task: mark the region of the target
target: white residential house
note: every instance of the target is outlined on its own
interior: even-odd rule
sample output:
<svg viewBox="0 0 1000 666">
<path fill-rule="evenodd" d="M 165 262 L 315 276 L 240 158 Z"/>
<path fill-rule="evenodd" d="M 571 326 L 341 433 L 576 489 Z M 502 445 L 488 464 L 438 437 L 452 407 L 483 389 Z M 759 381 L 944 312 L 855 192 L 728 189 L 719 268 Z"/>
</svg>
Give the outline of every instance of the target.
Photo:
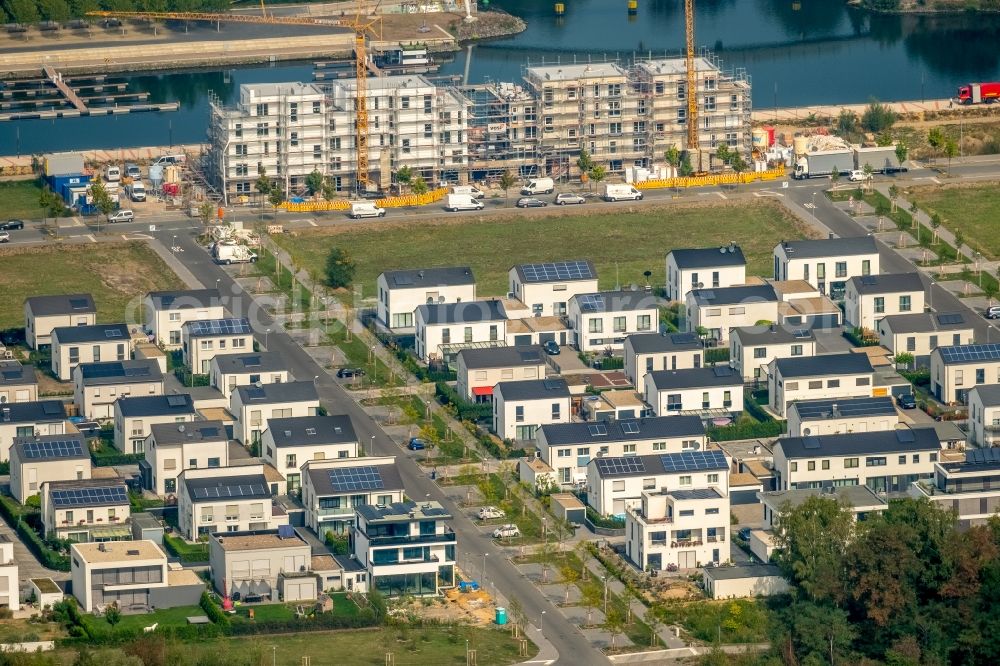
<svg viewBox="0 0 1000 666">
<path fill-rule="evenodd" d="M 499 300 L 482 300 L 456 303 L 428 304 L 418 306 L 415 311 L 415 352 L 420 361 L 442 360 L 449 363 L 461 349 L 468 348 L 501 347 L 506 345 L 506 314 Z"/>
<path fill-rule="evenodd" d="M 248 318 L 227 318 L 223 319 L 191 320 L 181 324 L 181 343 L 183 354 L 183 362 L 194 374 L 209 374 L 211 361 L 218 354 L 239 353 L 253 351 L 253 337 Z"/>
<path fill-rule="evenodd" d="M 41 485 L 41 503 L 42 521 L 46 537 L 53 537 L 81 543 L 96 541 L 119 541 L 132 539 L 129 523 L 131 511 L 127 488 L 124 480 L 118 477 L 106 478 L 88 478 L 81 480 L 48 480 Z"/>
<path fill-rule="evenodd" d="M 356 509 L 356 522 L 351 539 L 355 558 L 368 569 L 370 586 L 386 597 L 439 595 L 444 590 L 455 586 L 455 575 L 457 537 L 448 523 L 452 517 L 438 502 L 428 500 L 420 503 L 405 501 L 382 506 L 362 505 Z"/>
<path fill-rule="evenodd" d="M 770 528 L 779 526 L 782 515 L 800 506 L 808 500 L 815 497 L 834 500 L 843 506 L 849 507 L 856 521 L 864 521 L 870 515 L 883 512 L 888 506 L 888 500 L 865 485 L 849 485 L 845 486 L 831 486 L 815 488 L 804 488 L 758 492 L 757 496 L 763 509 L 764 524 Z"/>
<path fill-rule="evenodd" d="M 138 464 L 143 487 L 160 496 L 176 496 L 178 492 L 177 480 L 181 472 L 188 469 L 215 469 L 229 466 L 229 441 L 225 425 L 220 421 L 207 420 L 192 422 L 163 422 L 151 424 L 143 446 L 144 459 Z"/>
<path fill-rule="evenodd" d="M 10 403 L 30 402 L 38 400 L 38 380 L 33 366 L 25 366 L 15 360 L 0 361 L 0 405 Z"/>
<path fill-rule="evenodd" d="M 285 477 L 289 494 L 302 487 L 301 468 L 309 460 L 321 461 L 331 459 L 357 458 L 359 451 L 359 442 L 350 417 L 346 415 L 308 416 L 288 418 L 273 418 L 268 420 L 268 426 L 261 436 L 261 453 L 264 460 L 272 465 Z"/>
<path fill-rule="evenodd" d="M 411 332 L 415 328 L 414 312 L 419 305 L 476 301 L 476 283 L 470 267 L 464 266 L 385 271 L 378 276 L 376 284 L 378 297 L 377 320 L 384 327 L 395 333 Z"/>
<path fill-rule="evenodd" d="M 730 245 L 716 248 L 674 249 L 666 255 L 666 296 L 669 301 L 683 302 L 688 292 L 697 289 L 717 289 L 740 285 L 746 283 L 746 261 L 741 248 L 734 243 Z"/>
<path fill-rule="evenodd" d="M 624 372 L 639 394 L 644 394 L 646 374 L 658 370 L 676 370 L 702 367 L 704 356 L 704 343 L 694 332 L 683 332 L 681 333 L 653 333 L 635 334 L 627 336 L 624 343 Z"/>
<path fill-rule="evenodd" d="M 655 371 L 646 375 L 644 399 L 656 415 L 693 414 L 706 418 L 734 418 L 743 411 L 743 399 L 744 381 L 738 373 L 726 365 L 694 369 Z"/>
<path fill-rule="evenodd" d="M 192 395 L 185 394 L 121 397 L 114 403 L 114 446 L 126 454 L 143 454 L 145 442 L 150 433 L 150 429 L 153 424 L 180 424 L 193 422 L 197 416 Z"/>
<path fill-rule="evenodd" d="M 263 463 L 218 468 L 184 469 L 178 477 L 178 522 L 180 531 L 184 538 L 193 541 L 201 536 L 221 532 L 234 532 L 277 529 L 279 525 L 288 524 L 288 516 L 279 505 L 273 503 L 271 493 L 265 477 Z"/>
<path fill-rule="evenodd" d="M 990 447 L 1000 445 L 1000 383 L 976 386 L 968 392 L 968 404 L 969 408 L 968 425 L 968 444 L 972 447 Z"/>
<path fill-rule="evenodd" d="M 260 441 L 261 434 L 268 428 L 268 420 L 274 418 L 284 418 L 314 416 L 318 415 L 320 406 L 314 382 L 296 381 L 287 383 L 240 386 L 232 393 L 230 411 L 234 418 L 233 437 L 248 447 Z"/>
<path fill-rule="evenodd" d="M 933 350 L 930 355 L 931 390 L 935 398 L 944 403 L 966 403 L 968 392 L 975 386 L 1000 383 L 1000 343 L 952 346 L 941 346 Z"/>
<path fill-rule="evenodd" d="M 582 485 L 587 482 L 587 466 L 593 458 L 649 455 L 662 453 L 703 450 L 706 443 L 705 431 L 701 419 L 695 416 L 665 416 L 607 422 L 578 422 L 542 425 L 536 432 L 536 444 L 540 458 L 554 470 L 557 481 L 561 486 Z"/>
<path fill-rule="evenodd" d="M 301 499 L 306 511 L 305 524 L 323 539 L 329 531 L 338 535 L 346 535 L 355 521 L 355 509 L 365 505 L 376 505 L 385 506 L 403 501 L 405 495 L 403 482 L 393 457 L 368 456 L 361 458 L 350 458 L 318 460 L 306 460 L 302 465 L 302 490 Z"/>
<path fill-rule="evenodd" d="M 494 347 L 478 349 L 461 349 L 456 357 L 457 392 L 466 400 L 473 402 L 488 402 L 491 398 L 495 386 L 502 381 L 515 381 L 545 379 L 546 373 L 546 354 L 540 346 L 514 346 L 512 347 Z"/>
<path fill-rule="evenodd" d="M 18 566 L 17 562 L 14 558 L 14 544 L 7 535 L 0 535 L 0 606 L 4 606 L 12 611 L 20 611 L 20 596 Z"/>
<path fill-rule="evenodd" d="M 509 295 L 519 300 L 529 308 L 532 315 L 543 316 L 563 316 L 568 314 L 568 305 L 571 298 L 579 294 L 598 292 L 598 280 L 596 270 L 592 262 L 576 260 L 571 261 L 516 265 L 509 270 Z"/>
<path fill-rule="evenodd" d="M 988 524 L 1000 510 L 1000 447 L 987 447 L 979 449 L 970 449 L 965 452 L 964 458 L 941 460 L 934 465 L 932 478 L 912 483 L 908 495 L 921 499 L 926 499 L 937 507 L 956 514 L 960 529 L 967 529 L 972 526 Z"/>
<path fill-rule="evenodd" d="M 226 316 L 218 289 L 208 289 L 149 292 L 144 299 L 145 325 L 155 342 L 168 350 L 180 349 L 182 342 L 182 326 L 189 321 L 220 320 Z"/>
<path fill-rule="evenodd" d="M 810 357 L 778 358 L 772 360 L 768 370 L 769 408 L 780 417 L 786 417 L 789 404 L 798 400 L 815 400 L 827 398 L 856 398 L 873 396 L 874 371 L 867 354 L 846 352 L 834 354 L 823 354 Z"/>
<path fill-rule="evenodd" d="M 57 327 L 78 326 L 87 326 L 96 324 L 96 306 L 91 294 L 78 294 L 39 296 L 27 298 L 24 303 L 26 344 L 34 349 L 51 344 L 51 330 Z"/>
<path fill-rule="evenodd" d="M 853 277 L 847 282 L 845 302 L 845 324 L 854 327 L 874 331 L 881 320 L 886 316 L 924 312 L 924 288 L 919 273 L 905 273 L 858 276 Z"/>
<path fill-rule="evenodd" d="M 608 349 L 621 350 L 625 339 L 630 334 L 654 332 L 658 329 L 658 307 L 656 299 L 650 292 L 637 291 L 613 291 L 576 294 L 570 298 L 566 315 L 574 331 L 573 338 L 578 350 L 584 352 L 596 352 Z"/>
<path fill-rule="evenodd" d="M 900 421 L 899 414 L 892 398 L 888 396 L 877 397 L 831 398 L 817 400 L 798 400 L 790 404 L 787 410 L 787 436 L 813 436 L 831 434 L 891 430 L 897 427 Z"/>
<path fill-rule="evenodd" d="M 29 497 L 39 494 L 42 484 L 48 481 L 91 479 L 92 467 L 88 449 L 84 438 L 78 434 L 21 437 L 16 439 L 10 450 L 10 494 L 19 502 L 24 503 Z"/>
<path fill-rule="evenodd" d="M 210 366 L 210 384 L 221 392 L 226 399 L 230 398 L 236 387 L 254 385 L 258 383 L 269 384 L 294 381 L 283 358 L 277 352 L 246 352 L 231 354 L 220 354 L 213 357 Z"/>
<path fill-rule="evenodd" d="M 686 330 L 693 332 L 702 327 L 708 331 L 708 337 L 717 339 L 721 344 L 727 342 L 733 328 L 755 326 L 762 322 L 779 323 L 779 300 L 773 287 L 767 284 L 737 286 L 715 289 L 700 289 L 689 291 L 686 297 Z"/>
<path fill-rule="evenodd" d="M 51 370 L 58 379 L 68 382 L 72 377 L 72 370 L 82 363 L 94 363 L 104 361 L 121 361 L 130 360 L 132 355 L 132 343 L 128 327 L 124 324 L 97 324 L 99 325 L 56 327 L 50 332 L 51 346 Z"/>
<path fill-rule="evenodd" d="M 941 443 L 933 427 L 900 427 L 893 430 L 778 438 L 773 447 L 773 463 L 777 490 L 865 485 L 877 492 L 905 493 L 912 482 L 930 478 L 941 451 Z"/>
<path fill-rule="evenodd" d="M 33 402 L 8 404 L 0 406 L 0 462 L 10 461 L 10 451 L 17 437 L 42 437 L 52 435 L 63 435 L 76 430 L 67 426 L 67 415 L 64 403 L 57 400 L 44 400 Z"/>
<path fill-rule="evenodd" d="M 155 360 L 129 360 L 81 364 L 73 372 L 74 390 L 74 401 L 78 414 L 90 419 L 103 421 L 114 418 L 114 404 L 120 397 L 137 396 L 153 396 L 162 395 L 164 383 L 163 375 L 159 365 Z"/>
<path fill-rule="evenodd" d="M 536 430 L 543 425 L 569 422 L 571 418 L 572 400 L 569 388 L 563 378 L 514 381 L 503 381 L 497 384 L 493 391 L 493 432 L 502 439 L 515 441 L 534 441 Z"/>
<path fill-rule="evenodd" d="M 891 354 L 909 353 L 913 355 L 915 364 L 919 366 L 928 366 L 930 353 L 939 346 L 949 346 L 970 345 L 975 343 L 975 331 L 969 314 L 957 312 L 922 313 L 887 315 L 877 323 L 880 344 L 890 350 Z"/>
<path fill-rule="evenodd" d="M 811 329 L 772 325 L 766 326 L 740 327 L 731 330 L 729 347 L 730 351 L 730 360 L 735 370 L 747 381 L 765 379 L 769 364 L 777 358 L 810 357 L 816 355 L 816 338 Z"/>
<path fill-rule="evenodd" d="M 810 240 L 782 241 L 773 249 L 774 263 L 774 280 L 804 280 L 835 300 L 843 300 L 847 282 L 850 278 L 880 274 L 880 262 L 876 242 L 872 236 Z"/>
<path fill-rule="evenodd" d="M 289 526 L 288 529 L 216 533 L 209 536 L 209 560 L 214 589 L 220 594 L 238 601 L 257 595 L 265 597 L 270 601 L 289 603 L 314 600 L 327 589 L 321 582 L 319 576 L 313 569 L 313 559 L 310 545 Z"/>
</svg>

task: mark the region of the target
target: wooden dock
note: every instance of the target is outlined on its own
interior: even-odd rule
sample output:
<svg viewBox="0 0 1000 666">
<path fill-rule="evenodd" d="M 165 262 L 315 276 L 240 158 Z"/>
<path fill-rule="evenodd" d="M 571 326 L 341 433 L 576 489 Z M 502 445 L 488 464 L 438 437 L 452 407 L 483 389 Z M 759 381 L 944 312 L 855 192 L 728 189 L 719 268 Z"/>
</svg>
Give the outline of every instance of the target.
<svg viewBox="0 0 1000 666">
<path fill-rule="evenodd" d="M 47 78 L 56 86 L 75 108 L 79 113 L 87 113 L 88 109 L 85 103 L 79 97 L 75 91 L 64 82 L 61 75 L 49 65 L 44 65 L 43 70 Z"/>
<path fill-rule="evenodd" d="M 179 109 L 179 102 L 172 102 L 168 103 L 144 104 L 108 107 L 87 107 L 85 111 L 81 111 L 75 108 L 69 109 L 29 110 L 4 113 L 0 113 L 0 122 L 19 120 L 69 118 L 88 116 L 121 115 L 132 113 L 155 112 L 164 112 L 175 111 Z"/>
</svg>

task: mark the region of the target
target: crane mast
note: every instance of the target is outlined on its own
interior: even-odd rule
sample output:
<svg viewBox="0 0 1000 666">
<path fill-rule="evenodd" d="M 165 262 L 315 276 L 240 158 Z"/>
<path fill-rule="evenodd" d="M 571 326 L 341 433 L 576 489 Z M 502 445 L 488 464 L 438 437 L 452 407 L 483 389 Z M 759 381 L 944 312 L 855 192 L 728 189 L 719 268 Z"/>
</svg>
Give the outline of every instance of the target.
<svg viewBox="0 0 1000 666">
<path fill-rule="evenodd" d="M 687 147 L 689 154 L 693 151 L 697 153 L 699 172 L 701 169 L 701 156 L 698 135 L 698 118 L 697 81 L 695 65 L 694 0 L 684 0 L 685 6 L 686 65 L 687 124 Z"/>
</svg>

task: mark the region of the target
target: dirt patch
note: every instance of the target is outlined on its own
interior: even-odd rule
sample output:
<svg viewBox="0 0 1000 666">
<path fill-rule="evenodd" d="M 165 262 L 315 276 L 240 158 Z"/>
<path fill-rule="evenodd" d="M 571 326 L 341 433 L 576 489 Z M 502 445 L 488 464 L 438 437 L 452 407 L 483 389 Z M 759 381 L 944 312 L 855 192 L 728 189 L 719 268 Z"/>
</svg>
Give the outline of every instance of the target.
<svg viewBox="0 0 1000 666">
<path fill-rule="evenodd" d="M 408 604 L 394 607 L 390 614 L 402 616 L 413 615 L 428 620 L 477 626 L 489 626 L 495 621 L 495 604 L 491 596 L 483 590 L 471 592 L 461 592 L 456 588 L 447 591 L 444 596 L 436 599 L 416 600 Z"/>
</svg>

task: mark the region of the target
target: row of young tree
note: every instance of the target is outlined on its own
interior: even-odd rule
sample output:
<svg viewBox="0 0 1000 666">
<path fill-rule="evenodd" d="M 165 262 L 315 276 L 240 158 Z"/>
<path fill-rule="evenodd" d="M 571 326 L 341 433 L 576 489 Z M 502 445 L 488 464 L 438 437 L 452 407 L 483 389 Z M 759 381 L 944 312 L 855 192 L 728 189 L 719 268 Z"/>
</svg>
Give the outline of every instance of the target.
<svg viewBox="0 0 1000 666">
<path fill-rule="evenodd" d="M 101 10 L 114 11 L 163 12 L 167 11 L 186 12 L 215 12 L 228 10 L 230 4 L 229 0 L 2 0 L 3 18 L 8 21 L 24 24 L 38 23 L 43 20 L 61 22 L 76 18 L 85 18 L 88 12 Z"/>
</svg>

